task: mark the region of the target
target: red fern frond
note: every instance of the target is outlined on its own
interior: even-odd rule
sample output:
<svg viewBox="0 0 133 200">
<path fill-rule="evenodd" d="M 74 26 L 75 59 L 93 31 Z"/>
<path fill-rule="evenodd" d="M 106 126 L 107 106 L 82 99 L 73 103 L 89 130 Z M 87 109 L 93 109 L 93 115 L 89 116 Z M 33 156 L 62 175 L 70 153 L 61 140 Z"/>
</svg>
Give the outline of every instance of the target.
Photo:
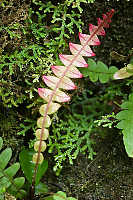
<svg viewBox="0 0 133 200">
<path fill-rule="evenodd" d="M 90 57 L 95 56 L 95 54 L 92 50 L 90 46 L 100 45 L 100 42 L 98 38 L 98 34 L 99 35 L 105 36 L 105 32 L 104 28 L 108 28 L 111 21 L 111 19 L 114 13 L 114 9 L 111 10 L 111 11 L 105 14 L 103 14 L 103 18 L 102 19 L 98 18 L 97 21 L 98 21 L 98 25 L 96 26 L 92 24 L 89 24 L 89 29 L 90 35 L 79 33 L 80 44 L 69 43 L 69 47 L 72 54 L 73 55 L 68 55 L 60 54 L 59 57 L 61 61 L 64 65 L 62 66 L 51 66 L 51 68 L 54 74 L 53 76 L 43 76 L 43 80 L 45 83 L 50 89 L 43 88 L 39 88 L 38 91 L 39 94 L 47 103 L 42 106 L 41 109 L 40 114 L 43 116 L 38 119 L 38 123 L 37 124 L 40 129 L 37 129 L 36 134 L 37 140 L 39 140 L 35 143 L 34 148 L 37 152 L 33 157 L 33 162 L 36 163 L 34 180 L 35 179 L 38 166 L 38 164 L 42 162 L 43 160 L 43 156 L 41 152 L 43 152 L 43 150 L 47 147 L 41 147 L 44 145 L 43 142 L 44 138 L 47 139 L 48 135 L 48 129 L 47 129 L 50 125 L 51 123 L 49 115 L 52 114 L 58 110 L 61 105 L 58 103 L 70 101 L 70 97 L 64 93 L 61 89 L 66 90 L 73 90 L 77 88 L 73 82 L 70 78 L 82 78 L 82 74 L 80 72 L 76 67 L 88 67 L 88 65 L 83 57 L 84 56 Z M 47 137 L 45 137 L 44 136 L 46 131 L 46 133 Z"/>
</svg>

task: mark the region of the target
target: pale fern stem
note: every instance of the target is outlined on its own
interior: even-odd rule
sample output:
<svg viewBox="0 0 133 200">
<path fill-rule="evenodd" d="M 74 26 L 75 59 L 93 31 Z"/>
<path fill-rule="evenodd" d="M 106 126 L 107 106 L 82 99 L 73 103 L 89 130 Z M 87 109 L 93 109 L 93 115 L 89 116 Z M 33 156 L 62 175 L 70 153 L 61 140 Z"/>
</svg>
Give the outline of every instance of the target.
<svg viewBox="0 0 133 200">
<path fill-rule="evenodd" d="M 82 47 L 79 52 L 75 55 L 74 54 L 74 58 L 71 61 L 69 65 L 68 65 L 66 69 L 62 75 L 62 77 L 60 77 L 60 79 L 57 83 L 55 88 L 54 88 L 49 100 L 47 104 L 47 105 L 44 116 L 42 123 L 42 127 L 41 132 L 40 141 L 38 151 L 37 161 L 36 162 L 34 175 L 33 180 L 33 185 L 35 182 L 36 176 L 39 163 L 40 155 L 41 152 L 42 138 L 44 132 L 45 124 L 46 117 L 48 112 L 48 108 L 49 108 L 51 101 L 52 103 L 52 99 L 54 95 L 55 93 L 56 95 L 56 91 L 59 87 L 59 86 L 63 79 L 66 74 L 71 66 L 79 55 L 80 55 L 80 53 L 92 38 L 94 37 L 101 27 L 104 27 L 104 24 L 108 23 L 108 21 L 112 16 L 114 12 L 114 10 L 112 9 L 109 14 L 108 14 L 106 19 L 103 19 L 103 22 L 98 25 L 98 27 L 90 36 L 90 37 Z"/>
</svg>

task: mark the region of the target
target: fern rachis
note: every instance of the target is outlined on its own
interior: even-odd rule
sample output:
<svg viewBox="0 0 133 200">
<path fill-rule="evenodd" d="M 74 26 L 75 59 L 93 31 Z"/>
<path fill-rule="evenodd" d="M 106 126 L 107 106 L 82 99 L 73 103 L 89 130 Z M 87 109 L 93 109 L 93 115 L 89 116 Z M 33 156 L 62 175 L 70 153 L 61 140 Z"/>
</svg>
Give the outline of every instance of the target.
<svg viewBox="0 0 133 200">
<path fill-rule="evenodd" d="M 48 103 L 43 105 L 43 112 L 39 113 L 43 116 L 39 119 L 38 123 L 38 127 L 42 130 L 38 131 L 40 132 L 39 137 L 37 137 L 37 141 L 34 146 L 34 150 L 35 149 L 37 153 L 33 156 L 33 162 L 36 163 L 34 176 L 33 183 L 35 182 L 36 174 L 39 163 L 41 164 L 43 160 L 43 156 L 41 152 L 43 152 L 45 148 L 41 147 L 44 145 L 47 146 L 44 143 L 43 138 L 46 130 L 48 136 L 48 129 L 47 129 L 50 125 L 51 123 L 49 115 L 57 111 L 61 105 L 58 103 L 70 101 L 70 97 L 67 95 L 62 91 L 59 89 L 68 90 L 72 90 L 77 88 L 70 78 L 80 78 L 83 76 L 82 75 L 76 67 L 88 67 L 88 65 L 84 59 L 83 56 L 92 57 L 90 56 L 95 56 L 95 52 L 94 54 L 90 46 L 100 45 L 100 42 L 97 35 L 101 35 L 104 36 L 105 34 L 104 27 L 107 28 L 109 27 L 109 24 L 114 13 L 114 12 L 113 8 L 112 10 L 105 15 L 104 13 L 103 15 L 103 19 L 98 18 L 98 26 L 95 26 L 91 24 L 89 26 L 90 35 L 79 33 L 79 37 L 81 44 L 82 45 L 71 43 L 69 43 L 69 47 L 72 54 L 73 55 L 66 55 L 60 54 L 59 57 L 62 62 L 65 65 L 61 66 L 51 66 L 51 68 L 55 76 L 43 76 L 43 80 L 48 87 L 50 87 L 50 89 L 44 88 L 39 88 L 38 91 L 39 95 Z M 48 111 L 50 110 L 54 110 L 52 112 Z M 57 103 L 54 102 L 59 102 Z"/>
</svg>

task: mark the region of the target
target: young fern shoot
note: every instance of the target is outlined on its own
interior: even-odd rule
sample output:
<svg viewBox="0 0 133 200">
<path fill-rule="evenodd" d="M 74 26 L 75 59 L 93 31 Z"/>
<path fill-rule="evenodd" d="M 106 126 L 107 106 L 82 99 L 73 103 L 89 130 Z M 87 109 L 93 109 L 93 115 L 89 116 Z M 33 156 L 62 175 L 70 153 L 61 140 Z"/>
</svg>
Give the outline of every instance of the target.
<svg viewBox="0 0 133 200">
<path fill-rule="evenodd" d="M 37 124 L 38 128 L 36 131 L 36 136 L 37 140 L 34 145 L 34 148 L 36 152 L 33 156 L 33 161 L 35 164 L 35 172 L 33 180 L 33 184 L 35 181 L 36 175 L 38 167 L 38 165 L 42 163 L 44 158 L 42 152 L 44 152 L 46 148 L 46 144 L 44 140 L 48 139 L 49 133 L 48 128 L 51 124 L 51 120 L 49 116 L 55 112 L 61 107 L 61 103 L 70 101 L 70 97 L 61 90 L 73 90 L 77 88 L 71 79 L 72 78 L 82 78 L 82 74 L 80 72 L 77 68 L 78 67 L 88 67 L 88 65 L 83 57 L 84 56 L 90 57 L 95 56 L 95 54 L 92 50 L 90 46 L 100 45 L 100 42 L 98 38 L 98 35 L 104 36 L 105 32 L 104 28 L 108 28 L 111 21 L 111 19 L 114 13 L 114 9 L 113 9 L 108 12 L 109 13 L 104 14 L 102 19 L 98 18 L 98 25 L 96 26 L 92 24 L 89 24 L 89 29 L 90 35 L 79 33 L 80 44 L 69 43 L 69 47 L 72 54 L 71 55 L 67 55 L 61 54 L 59 56 L 60 59 L 63 64 L 62 66 L 51 66 L 52 72 L 53 70 L 54 75 L 50 76 L 45 76 L 45 74 L 42 78 L 45 83 L 49 88 L 39 88 L 38 91 L 40 97 L 44 99 L 47 103 L 46 103 L 40 107 L 40 111 L 41 117 L 37 120 Z"/>
</svg>

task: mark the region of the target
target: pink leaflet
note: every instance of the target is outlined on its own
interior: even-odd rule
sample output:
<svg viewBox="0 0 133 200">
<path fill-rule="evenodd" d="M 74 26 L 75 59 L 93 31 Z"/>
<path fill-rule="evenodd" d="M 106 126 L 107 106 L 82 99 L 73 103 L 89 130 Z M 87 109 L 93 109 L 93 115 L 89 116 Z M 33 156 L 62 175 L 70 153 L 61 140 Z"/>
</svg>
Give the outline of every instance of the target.
<svg viewBox="0 0 133 200">
<path fill-rule="evenodd" d="M 90 46 L 87 45 L 83 46 L 78 44 L 70 43 L 69 42 L 69 47 L 72 54 L 81 54 L 79 55 L 90 57 L 95 56 L 95 52 L 94 54 L 93 52 L 90 47 Z"/>
<path fill-rule="evenodd" d="M 102 23 L 104 23 L 102 22 L 104 21 L 99 18 L 97 18 L 98 26 Z"/>
<path fill-rule="evenodd" d="M 100 42 L 97 36 L 98 35 L 94 35 L 92 39 L 91 36 L 92 35 L 83 34 L 79 32 L 79 38 L 82 46 L 83 45 L 84 46 L 87 42 L 88 45 L 92 45 L 95 46 L 100 45 Z"/>
<path fill-rule="evenodd" d="M 102 26 L 108 28 L 109 26 L 110 25 L 106 22 L 105 22 L 99 18 L 97 18 L 98 22 L 98 26 L 102 23 L 103 23 Z M 110 21 L 111 23 L 111 20 Z"/>
<path fill-rule="evenodd" d="M 109 19 L 111 19 L 115 11 L 116 10 L 112 9 L 110 11 L 106 13 L 108 15 Z M 110 20 L 110 22 L 111 22 L 111 21 Z"/>
<path fill-rule="evenodd" d="M 89 24 L 89 28 L 90 34 L 93 34 L 96 30 L 96 35 L 100 35 L 104 36 L 106 34 L 105 31 L 102 26 L 99 28 L 97 28 L 99 27 L 92 24 Z"/>
<path fill-rule="evenodd" d="M 73 65 L 77 67 L 88 67 L 88 65 L 82 56 L 80 55 L 75 58 L 75 56 L 73 55 L 66 55 L 60 54 L 59 57 L 63 64 L 67 66 L 69 66 Z"/>
<path fill-rule="evenodd" d="M 103 20 L 104 22 L 103 27 L 109 28 L 107 27 L 109 27 L 109 23 L 111 23 L 111 19 L 115 11 L 116 10 L 112 9 L 110 11 L 105 14 L 103 14 Z"/>
<path fill-rule="evenodd" d="M 104 14 L 103 13 L 103 18 L 105 22 L 104 21 L 103 27 L 109 28 L 109 23 L 111 23 L 111 19 L 109 18 L 108 17 L 109 14 L 111 13 L 107 13 L 108 15 Z"/>
<path fill-rule="evenodd" d="M 75 86 L 75 84 L 70 80 L 72 79 L 68 79 L 70 78 L 64 76 L 59 85 L 58 88 L 61 88 L 67 90 L 73 90 L 77 88 L 77 86 Z M 58 78 L 54 76 L 43 76 L 43 78 L 42 76 L 43 80 L 47 86 L 53 89 L 57 86 L 59 81 L 60 81 L 60 78 Z"/>
<path fill-rule="evenodd" d="M 66 102 L 70 101 L 70 97 L 63 92 L 59 90 L 58 89 L 53 97 L 52 101 L 56 101 L 61 103 L 62 102 Z M 42 98 L 47 102 L 48 102 L 53 92 L 54 91 L 46 88 L 38 88 L 38 93 L 41 98 Z"/>
<path fill-rule="evenodd" d="M 77 68 L 73 66 L 70 66 L 69 70 L 67 71 L 66 76 L 70 78 L 82 78 L 83 76 Z M 67 67 L 65 66 L 51 66 L 53 72 L 57 77 L 61 77 L 63 74 Z"/>
</svg>

